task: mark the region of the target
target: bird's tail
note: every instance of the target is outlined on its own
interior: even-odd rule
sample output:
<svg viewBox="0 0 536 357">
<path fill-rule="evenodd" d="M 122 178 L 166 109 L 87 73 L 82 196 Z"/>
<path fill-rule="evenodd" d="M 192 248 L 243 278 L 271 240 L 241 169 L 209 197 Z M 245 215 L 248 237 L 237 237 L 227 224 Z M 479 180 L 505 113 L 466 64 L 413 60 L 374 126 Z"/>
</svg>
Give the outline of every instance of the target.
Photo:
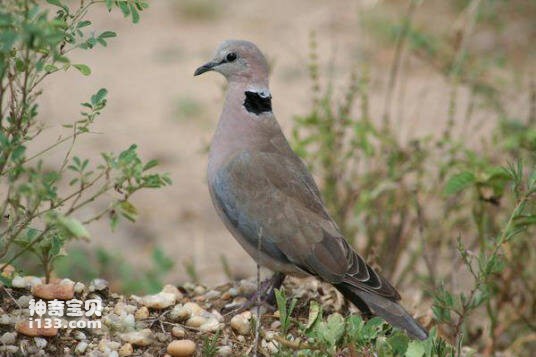
<svg viewBox="0 0 536 357">
<path fill-rule="evenodd" d="M 392 325 L 405 330 L 411 337 L 423 340 L 428 337 L 428 333 L 401 305 L 396 302 L 383 297 L 360 289 L 346 283 L 340 283 L 335 286 L 344 296 L 365 313 L 371 313 L 382 318 Z"/>
</svg>

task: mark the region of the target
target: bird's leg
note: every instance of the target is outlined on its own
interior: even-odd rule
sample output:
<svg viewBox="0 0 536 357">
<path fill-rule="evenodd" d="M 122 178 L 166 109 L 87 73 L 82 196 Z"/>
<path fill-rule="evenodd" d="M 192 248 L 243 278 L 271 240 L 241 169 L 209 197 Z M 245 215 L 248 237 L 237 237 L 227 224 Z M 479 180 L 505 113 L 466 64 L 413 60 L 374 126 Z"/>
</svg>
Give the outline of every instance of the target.
<svg viewBox="0 0 536 357">
<path fill-rule="evenodd" d="M 246 310 L 250 308 L 256 304 L 260 294 L 260 301 L 263 303 L 268 305 L 274 309 L 276 301 L 275 296 L 275 290 L 280 288 L 285 278 L 285 274 L 277 272 L 271 277 L 263 281 L 260 286 L 259 290 L 250 295 L 245 303 L 237 308 L 227 312 L 230 313 L 238 313 Z"/>
</svg>

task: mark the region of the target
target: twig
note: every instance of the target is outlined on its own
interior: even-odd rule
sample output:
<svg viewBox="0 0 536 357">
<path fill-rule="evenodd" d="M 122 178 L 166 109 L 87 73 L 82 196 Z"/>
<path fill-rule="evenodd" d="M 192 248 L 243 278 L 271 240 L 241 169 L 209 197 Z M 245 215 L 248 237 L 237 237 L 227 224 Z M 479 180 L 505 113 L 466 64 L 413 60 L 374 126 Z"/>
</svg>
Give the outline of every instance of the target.
<svg viewBox="0 0 536 357">
<path fill-rule="evenodd" d="M 389 125 L 392 98 L 401 62 L 404 47 L 411 25 L 414 14 L 417 7 L 421 1 L 419 0 L 410 0 L 409 5 L 401 30 L 397 39 L 394 58 L 390 71 L 384 107 L 384 112 L 382 118 L 384 129 L 387 129 Z"/>
</svg>

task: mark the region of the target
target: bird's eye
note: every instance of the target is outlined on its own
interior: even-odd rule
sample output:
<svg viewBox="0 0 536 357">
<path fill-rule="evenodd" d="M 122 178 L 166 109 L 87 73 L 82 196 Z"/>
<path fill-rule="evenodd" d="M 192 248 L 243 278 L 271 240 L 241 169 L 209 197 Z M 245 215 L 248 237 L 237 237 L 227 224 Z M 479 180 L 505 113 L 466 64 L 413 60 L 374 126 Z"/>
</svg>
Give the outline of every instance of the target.
<svg viewBox="0 0 536 357">
<path fill-rule="evenodd" d="M 229 53 L 226 57 L 226 59 L 228 62 L 232 62 L 236 60 L 237 58 L 237 54 L 233 52 Z"/>
</svg>

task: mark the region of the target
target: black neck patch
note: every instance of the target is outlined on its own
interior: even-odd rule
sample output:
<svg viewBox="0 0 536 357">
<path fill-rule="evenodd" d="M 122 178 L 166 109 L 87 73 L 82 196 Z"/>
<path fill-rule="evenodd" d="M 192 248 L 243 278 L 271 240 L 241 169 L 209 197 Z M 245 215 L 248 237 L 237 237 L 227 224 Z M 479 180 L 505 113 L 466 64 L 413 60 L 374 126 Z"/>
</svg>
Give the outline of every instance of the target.
<svg viewBox="0 0 536 357">
<path fill-rule="evenodd" d="M 272 112 L 271 95 L 265 97 L 261 96 L 261 94 L 257 92 L 245 91 L 245 95 L 246 97 L 244 102 L 244 106 L 248 112 L 258 115 L 264 112 Z"/>
</svg>

